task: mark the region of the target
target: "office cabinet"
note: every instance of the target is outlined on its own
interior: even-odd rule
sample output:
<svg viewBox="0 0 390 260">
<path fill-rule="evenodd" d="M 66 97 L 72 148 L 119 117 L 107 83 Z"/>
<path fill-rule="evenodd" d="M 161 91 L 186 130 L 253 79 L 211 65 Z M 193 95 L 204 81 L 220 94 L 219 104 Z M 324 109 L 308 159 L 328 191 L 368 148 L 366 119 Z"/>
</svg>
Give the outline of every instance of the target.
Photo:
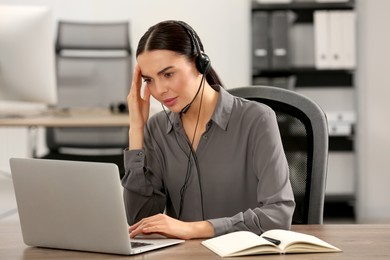
<svg viewBox="0 0 390 260">
<path fill-rule="evenodd" d="M 356 3 L 352 0 L 282 0 L 258 0 L 252 2 L 252 49 L 252 85 L 267 85 L 285 88 L 297 91 L 311 98 L 321 106 L 327 115 L 329 127 L 329 159 L 328 182 L 326 200 L 343 200 L 353 204 L 355 198 L 356 174 L 355 138 L 356 110 L 356 89 L 355 84 L 357 60 L 356 55 L 356 25 L 357 21 L 356 12 Z"/>
</svg>

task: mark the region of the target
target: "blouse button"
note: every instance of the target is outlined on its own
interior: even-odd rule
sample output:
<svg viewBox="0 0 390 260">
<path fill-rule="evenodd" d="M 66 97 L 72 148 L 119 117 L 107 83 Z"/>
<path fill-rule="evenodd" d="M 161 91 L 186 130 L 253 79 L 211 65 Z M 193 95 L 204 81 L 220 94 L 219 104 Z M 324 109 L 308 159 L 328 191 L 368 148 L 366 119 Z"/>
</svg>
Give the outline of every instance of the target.
<svg viewBox="0 0 390 260">
<path fill-rule="evenodd" d="M 137 155 L 141 157 L 142 155 L 143 157 L 143 153 L 144 154 L 141 150 Z"/>
</svg>

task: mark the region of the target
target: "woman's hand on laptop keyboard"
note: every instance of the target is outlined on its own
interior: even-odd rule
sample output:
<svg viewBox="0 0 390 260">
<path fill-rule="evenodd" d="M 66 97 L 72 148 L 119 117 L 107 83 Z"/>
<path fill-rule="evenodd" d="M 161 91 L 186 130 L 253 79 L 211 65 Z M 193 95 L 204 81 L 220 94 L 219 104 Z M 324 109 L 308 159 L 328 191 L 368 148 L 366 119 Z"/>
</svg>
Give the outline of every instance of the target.
<svg viewBox="0 0 390 260">
<path fill-rule="evenodd" d="M 130 237 L 133 238 L 140 234 L 148 234 L 155 233 L 163 235 L 167 237 L 174 238 L 184 239 L 203 238 L 214 237 L 214 230 L 212 225 L 207 221 L 189 222 L 185 222 L 175 219 L 164 214 L 158 214 L 153 216 L 145 218 L 136 223 L 129 228 Z"/>
</svg>

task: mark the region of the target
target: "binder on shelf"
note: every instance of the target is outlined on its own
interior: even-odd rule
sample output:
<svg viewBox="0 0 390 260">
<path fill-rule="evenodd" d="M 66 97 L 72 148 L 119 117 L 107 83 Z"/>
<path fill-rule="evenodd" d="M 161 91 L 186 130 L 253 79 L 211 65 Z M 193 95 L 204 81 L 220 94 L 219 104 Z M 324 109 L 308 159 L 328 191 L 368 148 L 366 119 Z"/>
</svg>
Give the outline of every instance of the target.
<svg viewBox="0 0 390 260">
<path fill-rule="evenodd" d="M 286 69 L 290 67 L 290 61 L 289 38 L 290 27 L 293 20 L 293 15 L 291 11 L 274 11 L 271 15 L 271 34 L 270 32 L 272 54 L 271 57 L 271 67 L 274 69 Z"/>
<path fill-rule="evenodd" d="M 356 29 L 355 22 L 356 16 L 355 11 L 345 10 L 339 10 L 337 11 L 315 11 L 314 16 L 315 54 L 315 63 L 317 69 L 352 69 L 356 67 Z"/>
<path fill-rule="evenodd" d="M 331 123 L 338 123 L 351 124 L 355 124 L 356 122 L 356 113 L 353 111 L 330 111 L 326 112 L 328 122 Z"/>
<path fill-rule="evenodd" d="M 269 68 L 270 64 L 269 51 L 269 22 L 268 13 L 263 11 L 257 11 L 253 13 L 252 20 L 252 40 L 253 62 L 252 66 L 254 70 L 258 70 L 265 69 Z"/>
<path fill-rule="evenodd" d="M 330 60 L 329 67 L 332 69 L 339 69 L 343 68 L 342 61 L 342 55 L 343 57 L 342 48 L 342 38 L 343 40 L 342 31 L 342 21 L 343 15 L 342 11 L 329 11 L 328 16 L 329 14 L 329 18 L 328 20 L 329 24 L 330 42 L 329 49 L 330 47 Z"/>
<path fill-rule="evenodd" d="M 329 135 L 332 136 L 351 136 L 353 133 L 353 127 L 356 123 L 356 115 L 354 111 L 328 111 L 326 112 L 328 123 L 329 131 Z"/>
<path fill-rule="evenodd" d="M 341 60 L 341 64 L 343 68 L 348 69 L 354 69 L 356 66 L 356 25 L 355 27 L 356 19 L 356 15 L 355 11 L 342 11 L 342 18 L 341 33 L 342 37 L 341 42 L 341 54 L 342 52 Z"/>
<path fill-rule="evenodd" d="M 347 137 L 352 135 L 353 131 L 353 126 L 350 124 L 346 124 L 330 122 L 328 125 L 328 132 L 329 136 L 343 136 Z"/>
<path fill-rule="evenodd" d="M 290 50 L 291 56 L 290 63 L 292 67 L 297 68 L 311 68 L 315 67 L 315 55 L 314 32 L 314 28 L 313 24 L 305 23 L 294 23 L 291 27 L 290 40 L 289 38 L 290 46 Z"/>
<path fill-rule="evenodd" d="M 328 22 L 329 18 L 328 11 L 320 10 L 314 12 L 314 32 L 315 54 L 315 67 L 318 69 L 328 69 L 330 66 L 330 41 L 329 24 Z"/>
</svg>

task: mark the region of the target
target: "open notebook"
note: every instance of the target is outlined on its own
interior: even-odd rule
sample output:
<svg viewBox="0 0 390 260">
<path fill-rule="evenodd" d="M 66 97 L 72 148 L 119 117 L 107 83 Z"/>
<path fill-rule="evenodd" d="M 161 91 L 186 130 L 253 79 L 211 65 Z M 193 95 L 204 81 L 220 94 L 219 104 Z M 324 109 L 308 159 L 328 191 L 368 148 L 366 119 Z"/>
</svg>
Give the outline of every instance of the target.
<svg viewBox="0 0 390 260">
<path fill-rule="evenodd" d="M 300 253 L 312 253 L 341 252 L 340 249 L 314 236 L 292 231 L 276 229 L 265 232 L 260 236 L 248 231 L 239 231 L 223 235 L 203 241 L 202 244 L 214 252 L 222 257 L 226 257 L 263 254 L 277 254 Z"/>
<path fill-rule="evenodd" d="M 128 229 L 118 168 L 115 164 L 105 163 L 79 162 L 35 159 L 11 158 L 10 163 L 12 176 L 24 242 L 31 246 L 77 250 L 130 255 L 185 242 L 182 240 L 153 236 L 140 239 L 130 239 Z"/>
</svg>

